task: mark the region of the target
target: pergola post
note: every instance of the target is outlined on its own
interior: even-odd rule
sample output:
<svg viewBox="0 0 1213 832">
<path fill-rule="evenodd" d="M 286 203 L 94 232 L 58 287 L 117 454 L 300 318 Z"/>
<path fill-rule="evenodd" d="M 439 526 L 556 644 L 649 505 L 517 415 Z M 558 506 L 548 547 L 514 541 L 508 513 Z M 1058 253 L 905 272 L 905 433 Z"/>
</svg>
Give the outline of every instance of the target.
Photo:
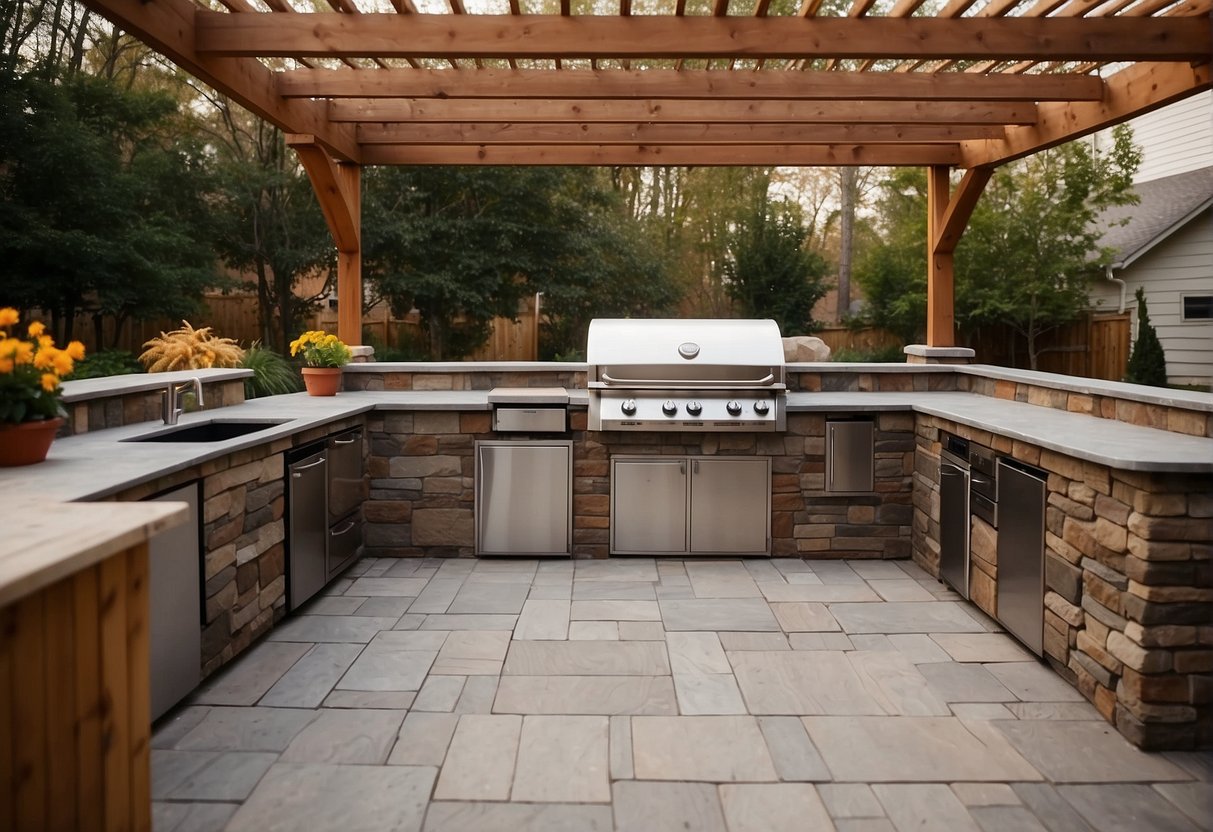
<svg viewBox="0 0 1213 832">
<path fill-rule="evenodd" d="M 338 301 L 338 337 L 349 346 L 360 346 L 362 342 L 362 297 L 360 223 L 360 165 L 336 162 L 312 135 L 287 134 L 286 144 L 295 149 L 309 177 L 338 253 L 337 297 Z"/>
<path fill-rule="evenodd" d="M 966 360 L 974 355 L 972 350 L 955 347 L 953 253 L 980 196 L 993 171 L 992 167 L 975 167 L 966 172 L 954 195 L 950 192 L 950 167 L 939 165 L 928 168 L 927 291 L 927 342 L 925 346 L 915 345 L 905 348 L 911 359 L 926 363 Z"/>
</svg>

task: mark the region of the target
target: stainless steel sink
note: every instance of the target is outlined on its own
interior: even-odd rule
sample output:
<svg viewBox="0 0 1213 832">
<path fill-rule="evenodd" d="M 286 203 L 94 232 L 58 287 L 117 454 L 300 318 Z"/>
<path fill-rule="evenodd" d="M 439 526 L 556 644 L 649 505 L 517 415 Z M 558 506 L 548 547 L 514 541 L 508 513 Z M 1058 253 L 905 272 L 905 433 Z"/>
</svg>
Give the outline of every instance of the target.
<svg viewBox="0 0 1213 832">
<path fill-rule="evenodd" d="M 188 425 L 123 440 L 125 442 L 196 443 L 218 442 L 243 436 L 265 430 L 290 420 L 213 420 L 206 422 Z"/>
</svg>

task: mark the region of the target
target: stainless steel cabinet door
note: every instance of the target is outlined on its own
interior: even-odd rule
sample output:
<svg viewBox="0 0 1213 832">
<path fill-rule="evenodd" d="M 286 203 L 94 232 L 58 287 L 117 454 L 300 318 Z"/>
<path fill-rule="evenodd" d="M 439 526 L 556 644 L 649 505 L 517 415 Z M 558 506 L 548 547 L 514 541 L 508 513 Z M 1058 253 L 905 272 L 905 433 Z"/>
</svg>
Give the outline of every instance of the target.
<svg viewBox="0 0 1213 832">
<path fill-rule="evenodd" d="M 330 524 L 336 524 L 360 506 L 364 499 L 363 484 L 363 452 L 362 431 L 358 429 L 328 438 L 327 444 L 327 463 L 329 475 L 328 511 Z"/>
<path fill-rule="evenodd" d="M 683 553 L 687 548 L 687 464 L 685 460 L 617 460 L 612 460 L 611 499 L 611 552 L 621 554 Z"/>
<path fill-rule="evenodd" d="M 324 586 L 327 578 L 326 546 L 328 527 L 328 514 L 326 504 L 326 456 L 321 452 L 300 460 L 289 466 L 287 485 L 289 496 L 288 576 L 290 609 L 295 610 Z"/>
<path fill-rule="evenodd" d="M 690 548 L 693 553 L 769 554 L 770 506 L 770 460 L 765 459 L 691 459 L 691 473 Z"/>
<path fill-rule="evenodd" d="M 189 504 L 189 518 L 185 524 L 173 527 L 153 537 L 149 545 L 150 575 L 149 581 L 150 609 L 151 717 L 155 720 L 193 690 L 201 680 L 201 565 L 199 539 L 199 491 L 197 482 L 152 498 L 156 501 L 183 501 Z"/>
<path fill-rule="evenodd" d="M 479 554 L 520 555 L 571 555 L 571 442 L 503 442 L 477 442 L 476 451 L 476 550 Z"/>
<path fill-rule="evenodd" d="M 967 599 L 969 595 L 969 555 L 970 533 L 969 470 L 951 462 L 943 461 L 940 467 L 940 516 L 939 520 L 940 536 L 940 577 Z"/>
<path fill-rule="evenodd" d="M 996 596 L 997 619 L 1037 655 L 1042 655 L 1044 605 L 1043 560 L 1046 484 L 1044 480 L 1001 462 L 998 467 L 999 489 L 999 525 L 997 547 L 998 572 Z"/>
<path fill-rule="evenodd" d="M 874 488 L 874 423 L 866 421 L 839 421 L 826 423 L 826 491 L 839 492 L 871 492 Z"/>
</svg>

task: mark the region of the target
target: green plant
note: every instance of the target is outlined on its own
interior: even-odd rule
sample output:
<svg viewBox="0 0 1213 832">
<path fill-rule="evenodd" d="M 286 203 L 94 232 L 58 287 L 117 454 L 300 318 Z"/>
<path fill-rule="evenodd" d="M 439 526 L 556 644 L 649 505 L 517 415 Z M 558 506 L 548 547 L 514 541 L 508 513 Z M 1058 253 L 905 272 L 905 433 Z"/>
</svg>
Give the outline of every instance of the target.
<svg viewBox="0 0 1213 832">
<path fill-rule="evenodd" d="M 182 328 L 166 332 L 144 343 L 145 352 L 138 357 L 150 373 L 192 369 L 217 368 L 230 368 L 238 366 L 244 353 L 235 340 L 214 336 L 211 327 L 196 329 L 187 321 L 182 321 Z"/>
<path fill-rule="evenodd" d="M 62 389 L 60 380 L 72 372 L 74 361 L 84 358 L 84 346 L 78 341 L 73 341 L 64 349 L 56 349 L 52 337 L 45 334 L 45 326 L 40 322 L 32 322 L 27 329 L 28 340 L 12 336 L 11 329 L 19 322 L 19 314 L 14 308 L 0 308 L 0 423 L 14 424 L 55 418 L 64 414 L 61 402 Z"/>
<path fill-rule="evenodd" d="M 75 364 L 69 380 L 77 380 L 129 374 L 143 373 L 144 369 L 132 353 L 126 350 L 115 349 L 94 352 Z"/>
<path fill-rule="evenodd" d="M 302 386 L 298 372 L 290 361 L 275 351 L 258 343 L 254 343 L 245 353 L 240 366 L 253 371 L 254 376 L 245 380 L 245 397 L 248 399 L 299 392 Z"/>
<path fill-rule="evenodd" d="M 1165 354 L 1156 332 L 1150 321 L 1143 287 L 1139 287 L 1135 294 L 1138 312 L 1138 332 L 1128 364 L 1125 380 L 1132 383 L 1162 387 L 1167 387 L 1167 378 Z"/>
<path fill-rule="evenodd" d="M 830 358 L 832 362 L 855 363 L 905 363 L 905 356 L 901 345 L 891 345 L 867 350 L 843 347 L 833 352 Z"/>
<path fill-rule="evenodd" d="M 292 357 L 300 356 L 308 367 L 333 368 L 341 367 L 352 359 L 352 354 L 348 346 L 334 335 L 328 334 L 322 331 L 306 331 L 290 344 L 290 352 Z"/>
</svg>

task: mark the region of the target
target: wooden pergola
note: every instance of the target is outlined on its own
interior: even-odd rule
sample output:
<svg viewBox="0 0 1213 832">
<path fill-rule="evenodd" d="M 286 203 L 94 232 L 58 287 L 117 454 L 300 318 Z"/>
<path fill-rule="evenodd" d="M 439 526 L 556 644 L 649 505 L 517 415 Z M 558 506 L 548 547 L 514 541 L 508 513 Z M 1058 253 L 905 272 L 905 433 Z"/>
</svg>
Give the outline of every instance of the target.
<svg viewBox="0 0 1213 832">
<path fill-rule="evenodd" d="M 317 11 L 305 0 L 83 0 L 87 5 L 194 75 L 284 130 L 311 178 L 338 251 L 339 336 L 349 344 L 361 344 L 360 170 L 362 165 L 651 165 L 924 166 L 929 168 L 928 346 L 947 347 L 953 342 L 952 253 L 990 174 L 997 166 L 1211 88 L 1212 0 L 852 0 L 844 12 L 826 13 L 823 0 L 799 0 L 776 14 L 769 0 L 711 0 L 688 11 L 686 0 L 585 0 L 371 0 L 326 0 L 331 10 Z M 948 176 L 954 167 L 966 170 L 954 193 Z"/>
</svg>

